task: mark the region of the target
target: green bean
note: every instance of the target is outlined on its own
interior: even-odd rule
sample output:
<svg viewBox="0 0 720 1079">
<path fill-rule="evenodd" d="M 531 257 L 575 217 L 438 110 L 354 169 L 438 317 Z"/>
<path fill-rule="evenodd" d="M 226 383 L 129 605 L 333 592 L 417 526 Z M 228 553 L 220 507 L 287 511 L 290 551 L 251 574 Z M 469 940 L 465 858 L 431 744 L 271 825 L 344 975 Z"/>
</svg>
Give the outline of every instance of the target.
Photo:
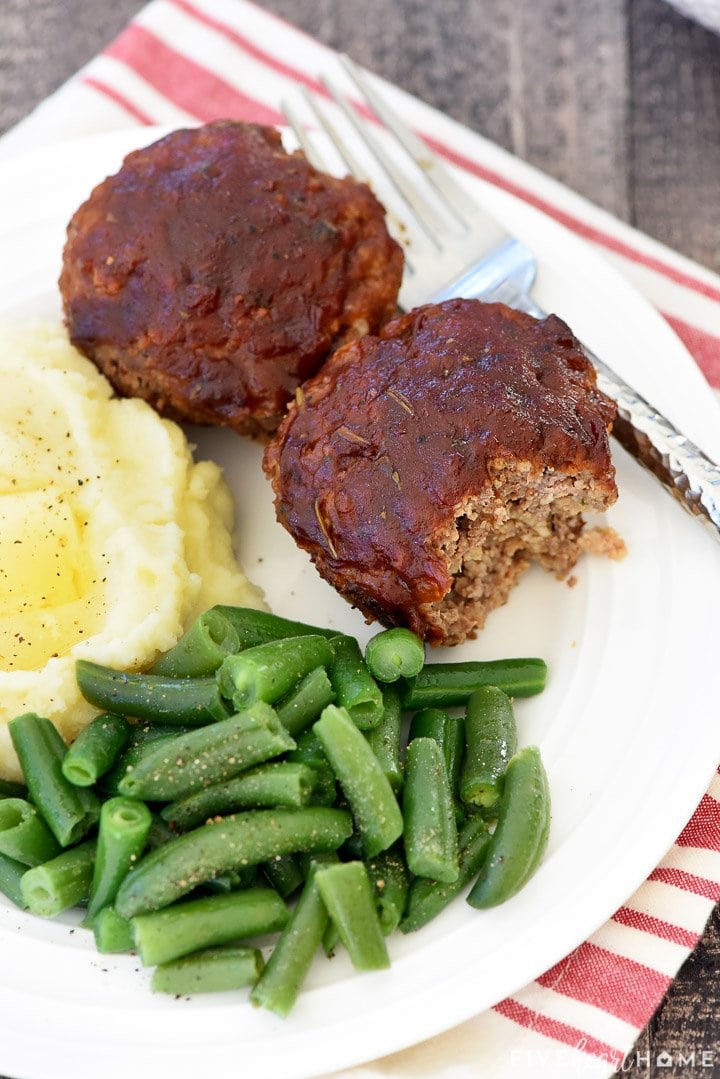
<svg viewBox="0 0 720 1079">
<path fill-rule="evenodd" d="M 365 652 L 365 661 L 372 676 L 383 683 L 393 683 L 401 677 L 408 678 L 417 675 L 424 665 L 424 646 L 422 640 L 410 630 L 402 627 L 395 627 L 381 631 L 368 641 Z"/>
<path fill-rule="evenodd" d="M 341 942 L 339 933 L 336 926 L 329 917 L 321 941 L 323 951 L 328 958 L 333 958 L 336 952 L 338 946 Z"/>
<path fill-rule="evenodd" d="M 233 626 L 238 636 L 242 650 L 286 638 L 307 635 L 320 635 L 330 639 L 338 635 L 338 630 L 316 626 L 283 618 L 266 611 L 221 605 L 212 608 L 224 616 Z"/>
<path fill-rule="evenodd" d="M 389 959 L 366 869 L 362 862 L 354 861 L 317 869 L 315 876 L 317 886 L 324 903 L 355 968 L 359 970 L 383 969 L 389 966 Z"/>
<path fill-rule="evenodd" d="M 442 747 L 448 773 L 449 784 L 453 797 L 457 798 L 459 791 L 459 783 L 465 752 L 465 720 L 463 716 L 450 715 L 446 726 L 445 735 Z M 458 803 L 456 807 L 456 814 L 464 818 L 464 814 Z"/>
<path fill-rule="evenodd" d="M 300 856 L 302 860 L 307 860 L 308 864 L 305 868 L 306 880 L 309 873 L 314 872 L 319 868 L 336 864 L 341 860 L 336 852 L 327 852 L 321 854 Z M 336 926 L 328 915 L 326 925 L 321 942 L 323 951 L 328 958 L 333 957 L 339 944 L 341 943 L 339 934 Z"/>
<path fill-rule="evenodd" d="M 203 894 L 212 895 L 225 895 L 229 893 L 257 886 L 259 881 L 258 866 L 245 867 L 242 871 L 232 870 L 204 882 L 199 889 Z"/>
<path fill-rule="evenodd" d="M 475 908 L 486 908 L 502 903 L 517 893 L 528 881 L 539 865 L 547 843 L 550 824 L 550 799 L 546 774 L 537 747 L 527 746 L 519 751 L 508 763 L 499 809 L 497 825 L 490 842 L 477 879 L 468 897 L 468 902 Z"/>
<path fill-rule="evenodd" d="M 446 765 L 441 748 L 435 740 L 430 738 L 416 738 L 408 744 L 405 766 L 405 783 L 403 792 L 404 844 L 408 868 L 414 875 L 449 882 L 456 880 L 459 872 L 454 802 L 450 791 Z"/>
<path fill-rule="evenodd" d="M 328 671 L 331 684 L 336 696 L 336 704 L 346 709 L 356 726 L 363 730 L 371 729 L 380 723 L 383 712 L 382 692 L 372 677 L 361 654 L 358 643 L 354 638 L 342 635 L 332 638 L 334 657 Z"/>
<path fill-rule="evenodd" d="M 318 635 L 306 635 L 272 642 L 254 647 L 226 658 L 217 673 L 218 684 L 223 697 L 232 701 L 238 711 L 258 701 L 273 704 L 288 694 L 304 676 L 317 667 L 327 667 L 333 657 L 331 645 L 325 637 Z"/>
<path fill-rule="evenodd" d="M 0 854 L 0 892 L 12 901 L 18 908 L 25 909 L 27 905 L 22 892 L 21 881 L 28 868 L 26 865 Z"/>
<path fill-rule="evenodd" d="M 431 737 L 442 747 L 452 793 L 456 794 L 465 747 L 464 718 L 453 716 L 443 709 L 431 707 L 417 712 L 412 718 L 409 730 L 409 742 L 418 737 Z"/>
<path fill-rule="evenodd" d="M 387 686 L 382 689 L 383 703 L 383 715 L 378 725 L 365 733 L 366 739 L 378 760 L 394 791 L 397 792 L 402 787 L 403 775 L 400 755 L 401 743 L 401 727 L 402 715 L 398 688 L 394 686 Z"/>
<path fill-rule="evenodd" d="M 503 691 L 494 686 L 487 686 L 474 692 L 467 702 L 465 720 L 467 749 L 460 780 L 460 796 L 465 803 L 490 808 L 497 803 L 500 797 L 503 779 L 507 765 L 517 748 L 517 734 L 512 702 Z"/>
<path fill-rule="evenodd" d="M 75 739 L 64 758 L 62 768 L 65 779 L 77 786 L 85 787 L 94 785 L 100 776 L 106 774 L 130 742 L 132 729 L 125 717 L 109 713 L 105 713 L 96 717 Z"/>
<path fill-rule="evenodd" d="M 160 742 L 168 742 L 176 737 L 181 733 L 185 733 L 195 728 L 186 728 L 154 727 L 150 725 L 135 725 L 133 729 L 129 746 L 105 775 L 100 778 L 99 785 L 103 793 L 110 796 L 120 795 L 120 782 L 136 768 L 145 757 L 154 752 Z"/>
<path fill-rule="evenodd" d="M 203 826 L 185 834 L 146 855 L 121 885 L 115 904 L 118 913 L 126 917 L 165 907 L 200 883 L 228 870 L 248 865 L 256 865 L 278 855 L 306 850 L 333 850 L 340 846 L 352 830 L 350 814 L 342 810 L 319 807 L 296 810 L 261 810 L 248 812 Z"/>
<path fill-rule="evenodd" d="M 236 890 L 249 889 L 255 887 L 264 887 L 264 883 L 260 870 L 260 865 L 255 865 L 251 866 L 245 866 L 228 873 L 229 878 L 237 880 L 236 886 L 229 890 Z M 210 881 L 206 882 L 206 887 L 218 879 L 217 877 Z"/>
<path fill-rule="evenodd" d="M 297 861 L 305 880 L 319 867 L 336 864 L 342 860 L 337 849 L 336 850 L 316 851 L 311 851 L 299 852 L 296 856 Z"/>
<path fill-rule="evenodd" d="M 362 733 L 357 728 L 345 709 L 329 704 L 313 728 L 319 739 L 351 809 L 358 830 L 362 838 L 366 855 L 371 858 L 390 846 L 403 832 L 403 818 L 391 786 L 380 764 Z"/>
<path fill-rule="evenodd" d="M 185 901 L 151 913 L 139 914 L 131 919 L 134 941 L 143 965 L 154 965 L 166 962 L 205 948 L 262 935 L 280 930 L 286 925 L 289 915 L 286 905 L 276 892 L 268 888 L 255 888 L 245 891 L 237 891 Z"/>
<path fill-rule="evenodd" d="M 304 876 L 297 860 L 293 854 L 288 854 L 277 856 L 262 865 L 262 870 L 270 884 L 282 898 L 286 899 L 300 888 L 304 883 Z"/>
<path fill-rule="evenodd" d="M 319 948 L 329 919 L 326 907 L 320 896 L 315 880 L 315 873 L 311 872 L 289 921 L 280 935 L 262 973 L 250 993 L 250 1001 L 257 1006 L 262 1006 L 285 1018 L 293 1007 L 313 959 Z"/>
<path fill-rule="evenodd" d="M 288 761 L 279 761 L 251 769 L 232 779 L 214 784 L 167 805 L 161 810 L 161 816 L 179 830 L 186 830 L 202 823 L 213 817 L 242 809 L 279 807 L 298 808 L 309 804 L 316 782 L 317 773 L 312 768 L 300 763 Z"/>
<path fill-rule="evenodd" d="M 414 879 L 410 885 L 405 914 L 400 924 L 400 928 L 403 933 L 412 932 L 422 927 L 438 915 L 458 895 L 469 885 L 479 871 L 490 841 L 490 834 L 485 823 L 481 817 L 475 815 L 468 818 L 459 832 L 459 874 L 455 882 L 441 882 L 418 877 Z"/>
<path fill-rule="evenodd" d="M 318 718 L 324 708 L 334 701 L 335 695 L 324 667 L 317 667 L 308 673 L 287 696 L 277 703 L 276 710 L 280 720 L 291 735 L 296 737 Z"/>
<path fill-rule="evenodd" d="M 358 831 L 354 831 L 343 845 L 342 850 L 343 860 L 364 860 L 365 856 L 363 841 L 361 836 Z"/>
<path fill-rule="evenodd" d="M 337 793 L 337 789 L 335 777 L 332 769 L 328 763 L 327 767 L 314 769 L 315 773 L 315 782 L 312 795 L 310 801 L 310 805 L 325 806 L 331 806 L 335 804 Z"/>
<path fill-rule="evenodd" d="M 235 990 L 254 984 L 263 969 L 262 951 L 248 947 L 236 946 L 211 949 L 161 965 L 154 972 L 151 982 L 152 991 L 175 995 L 190 995 L 198 993 Z"/>
<path fill-rule="evenodd" d="M 442 746 L 445 740 L 447 724 L 449 720 L 449 714 L 446 710 L 435 707 L 428 707 L 415 713 L 411 719 L 408 734 L 408 742 L 420 737 L 427 737 L 432 738 Z"/>
<path fill-rule="evenodd" d="M 121 794 L 156 801 L 176 800 L 203 788 L 230 779 L 245 769 L 294 748 L 295 743 L 282 726 L 272 708 L 258 701 L 247 710 L 208 727 L 196 729 L 166 742 L 161 742 L 128 772 L 118 785 Z"/>
<path fill-rule="evenodd" d="M 27 798 L 28 792 L 26 786 L 22 783 L 4 780 L 0 779 L 0 799 L 9 798 Z"/>
<path fill-rule="evenodd" d="M 165 844 L 176 837 L 176 833 L 158 814 L 153 813 L 146 846 L 149 851 L 154 850 Z"/>
<path fill-rule="evenodd" d="M 156 724 L 173 725 L 203 726 L 225 718 L 229 711 L 222 700 L 215 676 L 193 679 L 177 678 L 161 675 L 119 671 L 85 660 L 77 660 L 76 665 L 76 680 L 83 695 L 88 701 L 104 711 L 149 720 Z"/>
<path fill-rule="evenodd" d="M 540 693 L 545 687 L 547 668 L 543 660 L 535 658 L 523 658 L 489 661 L 474 661 L 427 664 L 415 678 L 409 679 L 403 684 L 402 703 L 404 708 L 411 711 L 432 707 L 446 707 L 464 704 L 475 690 L 485 685 L 496 685 L 512 697 L 524 697 Z"/>
<path fill-rule="evenodd" d="M 116 797 L 104 803 L 101 810 L 96 853 L 90 895 L 85 924 L 90 925 L 99 911 L 113 903 L 119 887 L 144 850 L 152 819 L 150 811 L 143 802 L 125 797 Z"/>
<path fill-rule="evenodd" d="M 96 845 L 92 839 L 65 851 L 53 859 L 39 866 L 27 870 L 21 881 L 22 894 L 27 907 L 32 913 L 42 917 L 51 917 L 87 899 L 91 884 Z"/>
<path fill-rule="evenodd" d="M 240 639 L 232 623 L 217 609 L 211 609 L 198 616 L 188 630 L 172 648 L 153 665 L 150 673 L 175 678 L 196 678 L 214 674 L 227 655 L 234 654 L 240 650 Z"/>
<path fill-rule="evenodd" d="M 0 801 L 0 853 L 27 866 L 35 866 L 47 861 L 59 854 L 61 847 L 33 805 L 23 799 L 15 798 L 8 798 Z"/>
<path fill-rule="evenodd" d="M 96 822 L 99 816 L 99 802 L 94 792 L 76 787 L 67 781 L 62 772 L 62 763 L 67 750 L 62 737 L 50 721 L 33 713 L 27 713 L 12 720 L 8 725 L 11 739 L 21 765 L 31 799 L 61 846 L 68 846 L 83 837 Z"/>
<path fill-rule="evenodd" d="M 322 744 L 312 728 L 301 733 L 297 739 L 295 748 L 288 753 L 288 760 L 297 763 L 302 763 L 311 768 L 318 769 L 329 767 L 329 763 Z"/>
<path fill-rule="evenodd" d="M 108 906 L 99 911 L 93 920 L 92 929 L 97 950 L 103 954 L 131 952 L 134 948 L 134 940 L 131 923 L 127 920 L 120 917 L 112 906 Z"/>
<path fill-rule="evenodd" d="M 372 887 L 381 929 L 384 936 L 389 936 L 398 926 L 403 915 L 410 885 L 408 870 L 401 853 L 397 850 L 391 849 L 366 862 L 365 867 Z"/>
<path fill-rule="evenodd" d="M 321 743 L 314 731 L 310 729 L 305 731 L 298 737 L 296 748 L 289 752 L 287 760 L 291 762 L 305 764 L 313 770 L 315 778 L 310 804 L 332 806 L 336 801 L 336 786 L 334 773 L 331 768 Z"/>
</svg>

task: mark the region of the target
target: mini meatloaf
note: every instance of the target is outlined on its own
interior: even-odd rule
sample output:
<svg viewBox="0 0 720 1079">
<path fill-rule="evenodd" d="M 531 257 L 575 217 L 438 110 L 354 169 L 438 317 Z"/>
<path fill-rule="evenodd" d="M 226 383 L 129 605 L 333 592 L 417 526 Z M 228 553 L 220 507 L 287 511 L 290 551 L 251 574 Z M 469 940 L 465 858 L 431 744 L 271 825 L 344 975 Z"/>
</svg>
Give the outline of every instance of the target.
<svg viewBox="0 0 720 1079">
<path fill-rule="evenodd" d="M 622 546 L 609 530 L 583 538 L 583 512 L 606 509 L 618 496 L 607 440 L 615 405 L 597 389 L 595 372 L 568 326 L 554 315 L 540 320 L 502 305 L 457 299 L 417 309 L 387 324 L 378 336 L 369 336 L 342 347 L 303 389 L 265 452 L 265 469 L 274 487 L 277 518 L 311 555 L 321 575 L 367 616 L 389 624 L 406 625 L 431 643 L 458 644 L 482 626 L 489 611 L 504 603 L 519 575 L 534 560 L 561 578 L 569 573 L 584 546 Z"/>
<path fill-rule="evenodd" d="M 301 152 L 286 154 L 277 130 L 253 124 L 221 121 L 191 130 L 179 130 L 126 158 L 119 172 L 98 185 L 70 221 L 60 283 L 68 329 L 73 343 L 103 371 L 119 393 L 146 398 L 159 412 L 180 420 L 229 426 L 242 433 L 259 434 L 275 429 L 299 383 L 314 373 L 338 344 L 379 328 L 395 311 L 402 270 L 402 251 L 387 233 L 383 208 L 368 187 L 351 179 L 336 179 L 315 170 Z"/>
</svg>

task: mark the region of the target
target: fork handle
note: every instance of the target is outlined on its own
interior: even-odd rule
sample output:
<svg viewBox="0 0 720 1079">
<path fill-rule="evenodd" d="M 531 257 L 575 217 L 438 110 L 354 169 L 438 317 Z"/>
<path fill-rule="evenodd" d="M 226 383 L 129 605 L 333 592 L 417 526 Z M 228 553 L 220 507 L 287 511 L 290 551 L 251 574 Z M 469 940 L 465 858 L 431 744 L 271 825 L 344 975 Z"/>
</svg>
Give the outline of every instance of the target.
<svg viewBox="0 0 720 1079">
<path fill-rule="evenodd" d="M 623 381 L 599 359 L 588 351 L 588 355 L 598 370 L 598 387 L 617 403 L 617 415 L 613 425 L 613 435 L 630 455 L 653 474 L 688 512 L 708 524 L 716 539 L 720 541 L 720 468 L 637 392 Z"/>
</svg>

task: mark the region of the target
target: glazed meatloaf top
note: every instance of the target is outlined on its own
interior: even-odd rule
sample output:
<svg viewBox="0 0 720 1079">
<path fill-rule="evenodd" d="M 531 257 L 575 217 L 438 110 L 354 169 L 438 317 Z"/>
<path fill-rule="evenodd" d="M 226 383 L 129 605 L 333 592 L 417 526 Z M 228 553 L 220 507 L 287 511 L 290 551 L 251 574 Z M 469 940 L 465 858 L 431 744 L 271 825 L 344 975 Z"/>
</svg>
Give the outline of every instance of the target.
<svg viewBox="0 0 720 1079">
<path fill-rule="evenodd" d="M 345 346 L 307 383 L 265 453 L 265 468 L 275 490 L 277 516 L 301 546 L 309 550 L 323 573 L 367 614 L 387 616 L 383 620 L 416 623 L 407 613 L 445 597 L 452 583 L 442 538 L 466 501 L 486 488 L 504 460 L 528 462 L 535 473 L 581 474 L 613 502 L 616 492 L 607 436 L 615 407 L 597 388 L 594 370 L 567 325 L 554 315 L 540 321 L 503 305 L 458 299 L 419 308 L 387 324 L 381 332 Z"/>
<path fill-rule="evenodd" d="M 273 430 L 298 384 L 314 372 L 337 344 L 377 328 L 394 313 L 402 271 L 402 252 L 386 231 L 383 209 L 368 187 L 351 179 L 336 179 L 314 170 L 302 153 L 287 154 L 277 130 L 259 125 L 222 121 L 178 132 L 127 156 L 120 171 L 99 185 L 70 221 L 60 284 L 68 329 L 75 345 L 98 364 L 119 392 L 145 397 L 160 411 L 179 419 L 229 425 L 240 431 Z"/>
</svg>

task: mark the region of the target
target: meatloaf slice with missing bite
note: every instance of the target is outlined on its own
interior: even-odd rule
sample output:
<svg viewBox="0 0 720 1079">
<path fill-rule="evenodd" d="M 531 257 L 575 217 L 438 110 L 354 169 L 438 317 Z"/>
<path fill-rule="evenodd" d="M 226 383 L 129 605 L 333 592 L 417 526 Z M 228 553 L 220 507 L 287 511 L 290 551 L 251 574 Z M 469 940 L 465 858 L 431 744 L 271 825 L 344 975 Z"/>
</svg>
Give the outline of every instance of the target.
<svg viewBox="0 0 720 1079">
<path fill-rule="evenodd" d="M 618 497 L 607 439 L 615 405 L 598 390 L 594 370 L 568 326 L 554 315 L 540 320 L 502 305 L 458 299 L 419 308 L 387 324 L 380 333 L 343 346 L 303 388 L 266 452 L 264 465 L 274 489 L 277 516 L 301 547 L 309 551 L 321 575 L 366 615 L 388 624 L 405 624 L 432 643 L 455 644 L 474 634 L 492 609 L 504 603 L 521 573 L 534 560 L 562 579 L 587 547 L 621 554 L 622 542 L 609 530 L 584 531 L 583 513 L 607 508 Z"/>
</svg>

